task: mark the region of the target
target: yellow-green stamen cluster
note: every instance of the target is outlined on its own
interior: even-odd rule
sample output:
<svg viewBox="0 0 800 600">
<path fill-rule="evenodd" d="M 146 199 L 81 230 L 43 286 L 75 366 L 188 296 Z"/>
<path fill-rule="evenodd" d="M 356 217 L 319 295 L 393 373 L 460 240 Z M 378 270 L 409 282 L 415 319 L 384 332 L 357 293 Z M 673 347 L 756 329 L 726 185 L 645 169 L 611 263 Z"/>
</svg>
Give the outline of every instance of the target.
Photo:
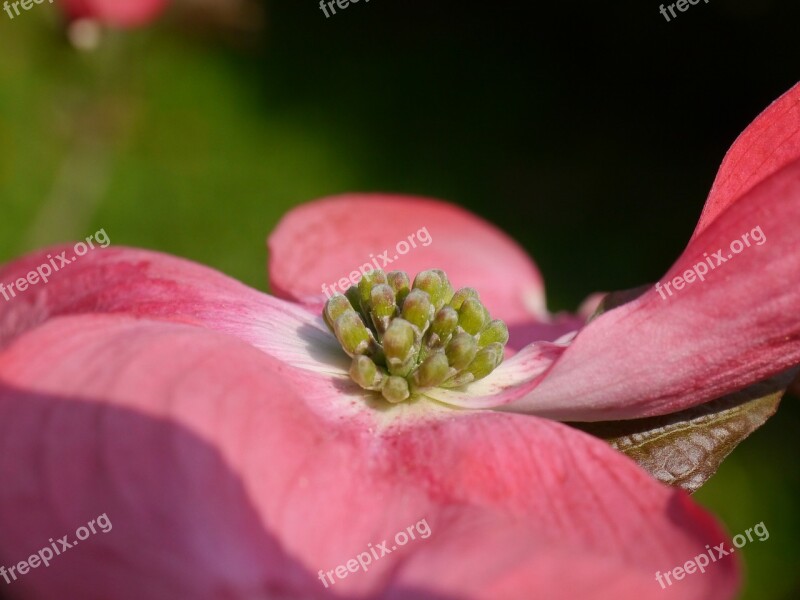
<svg viewBox="0 0 800 600">
<path fill-rule="evenodd" d="M 367 390 L 380 391 L 385 399 L 393 403 L 402 402 L 433 387 L 458 388 L 487 376 L 502 362 L 505 344 L 508 340 L 508 329 L 502 321 L 492 319 L 473 288 L 464 288 L 454 291 L 445 273 L 439 269 L 420 272 L 411 284 L 408 275 L 400 270 L 387 273 L 377 269 L 364 275 L 357 285 L 349 288 L 344 295 L 338 294 L 329 299 L 323 310 L 323 318 L 347 354 L 353 358 L 350 375 L 357 384 Z"/>
</svg>

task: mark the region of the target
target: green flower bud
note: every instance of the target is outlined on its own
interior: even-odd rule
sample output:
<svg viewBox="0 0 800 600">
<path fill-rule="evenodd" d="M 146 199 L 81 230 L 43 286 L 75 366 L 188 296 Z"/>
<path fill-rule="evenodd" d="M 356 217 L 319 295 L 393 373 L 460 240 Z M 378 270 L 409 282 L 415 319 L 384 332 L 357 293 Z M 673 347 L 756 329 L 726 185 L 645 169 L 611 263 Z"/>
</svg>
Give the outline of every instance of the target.
<svg viewBox="0 0 800 600">
<path fill-rule="evenodd" d="M 483 321 L 483 326 L 481 330 L 482 331 L 491 323 L 492 319 L 490 314 L 488 310 L 485 306 L 486 305 L 482 305 L 483 307 L 483 312 L 484 316 Z"/>
<path fill-rule="evenodd" d="M 474 337 L 464 332 L 461 332 L 456 334 L 448 345 L 445 351 L 450 366 L 459 371 L 463 370 L 473 361 L 479 349 Z"/>
<path fill-rule="evenodd" d="M 432 304 L 437 311 L 441 307 L 445 304 L 443 298 L 445 290 L 445 285 L 440 276 L 432 270 L 428 270 L 419 273 L 416 277 L 413 284 L 413 288 L 421 290 L 427 293 Z"/>
<path fill-rule="evenodd" d="M 383 347 L 387 365 L 391 374 L 406 376 L 413 366 L 413 361 L 419 349 L 416 343 L 416 334 L 412 325 L 403 319 L 396 318 L 391 322 L 382 339 Z"/>
<path fill-rule="evenodd" d="M 443 270 L 435 269 L 434 268 L 433 272 L 439 275 L 443 283 L 442 299 L 444 304 L 450 303 L 454 295 L 454 291 L 452 286 L 446 274 Z"/>
<path fill-rule="evenodd" d="M 402 271 L 392 271 L 387 274 L 387 283 L 392 288 L 395 293 L 396 300 L 398 306 L 402 306 L 403 302 L 410 291 L 410 281 L 408 275 Z"/>
<path fill-rule="evenodd" d="M 435 315 L 431 325 L 430 346 L 437 347 L 447 344 L 458 326 L 459 316 L 457 311 L 450 306 L 443 306 Z"/>
<path fill-rule="evenodd" d="M 327 301 L 324 307 L 323 314 L 324 321 L 332 332 L 334 332 L 334 325 L 339 316 L 348 311 L 353 310 L 353 307 L 347 298 L 340 294 L 335 294 Z"/>
<path fill-rule="evenodd" d="M 355 311 L 351 310 L 341 314 L 336 321 L 334 325 L 334 333 L 345 351 L 351 357 L 357 355 L 367 353 L 371 345 L 372 337 L 361 318 Z"/>
<path fill-rule="evenodd" d="M 493 320 L 480 332 L 478 344 L 482 347 L 486 346 L 492 343 L 499 343 L 504 345 L 508 342 L 509 336 L 509 332 L 507 327 L 503 321 L 499 320 Z"/>
<path fill-rule="evenodd" d="M 402 314 L 403 318 L 414 325 L 424 334 L 427 329 L 430 321 L 434 313 L 434 309 L 427 293 L 420 290 L 412 290 L 408 295 L 403 303 Z"/>
<path fill-rule="evenodd" d="M 366 313 L 363 308 L 361 304 L 360 294 L 357 286 L 350 286 L 345 292 L 345 296 L 349 301 L 352 306 L 361 316 L 366 318 Z"/>
<path fill-rule="evenodd" d="M 378 333 L 383 334 L 386 330 L 392 317 L 394 317 L 397 311 L 394 292 L 390 286 L 386 284 L 377 284 L 372 288 L 370 300 L 371 308 L 371 319 Z"/>
<path fill-rule="evenodd" d="M 372 360 L 366 356 L 359 355 L 354 357 L 350 370 L 351 377 L 360 387 L 370 390 L 380 390 L 385 376 Z"/>
<path fill-rule="evenodd" d="M 371 291 L 374 286 L 380 284 L 386 284 L 387 282 L 385 273 L 381 270 L 376 270 L 366 273 L 359 281 L 358 286 L 358 291 L 362 309 L 366 311 L 370 310 Z"/>
<path fill-rule="evenodd" d="M 410 392 L 408 382 L 404 378 L 396 376 L 389 376 L 384 380 L 384 384 L 381 390 L 383 396 L 389 403 L 399 403 L 404 401 L 410 397 Z"/>
<path fill-rule="evenodd" d="M 504 348 L 502 344 L 498 343 L 492 343 L 487 346 L 480 349 L 471 363 L 465 370 L 472 374 L 475 380 L 481 379 L 490 373 L 502 362 L 504 353 Z"/>
<path fill-rule="evenodd" d="M 465 287 L 467 288 L 462 288 L 455 292 L 451 300 L 450 301 L 450 305 L 455 309 L 459 311 L 464 301 L 468 298 L 472 298 L 479 299 L 478 293 L 474 288 Z"/>
<path fill-rule="evenodd" d="M 413 374 L 412 378 L 415 388 L 422 389 L 433 387 L 438 385 L 446 379 L 450 374 L 450 368 L 447 357 L 441 353 L 436 353 L 425 359 Z"/>
<path fill-rule="evenodd" d="M 484 308 L 480 301 L 475 297 L 466 298 L 459 309 L 459 324 L 463 330 L 472 335 L 476 334 L 484 327 Z"/>
<path fill-rule="evenodd" d="M 386 284 L 379 284 L 372 287 L 370 300 L 372 308 L 372 312 L 379 317 L 393 317 L 397 309 L 395 302 L 395 296 L 394 292 L 390 286 Z"/>
</svg>

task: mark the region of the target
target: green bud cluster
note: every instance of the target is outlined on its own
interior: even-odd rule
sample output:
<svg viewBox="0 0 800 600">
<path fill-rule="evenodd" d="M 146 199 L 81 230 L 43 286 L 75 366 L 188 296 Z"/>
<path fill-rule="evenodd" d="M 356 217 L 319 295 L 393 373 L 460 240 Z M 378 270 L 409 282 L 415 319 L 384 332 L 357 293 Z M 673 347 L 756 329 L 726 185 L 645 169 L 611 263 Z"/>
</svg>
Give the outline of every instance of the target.
<svg viewBox="0 0 800 600">
<path fill-rule="evenodd" d="M 381 393 L 386 400 L 392 403 L 402 402 L 433 387 L 458 388 L 487 376 L 502 362 L 509 335 L 507 326 L 500 320 L 492 320 L 474 288 L 464 288 L 454 291 L 445 273 L 439 269 L 419 272 L 412 285 L 407 274 L 398 270 L 388 273 L 377 270 L 367 273 L 356 285 L 349 288 L 344 295 L 338 294 L 329 299 L 323 310 L 323 318 L 347 354 L 353 359 L 350 372 L 352 378 L 360 387 Z"/>
</svg>

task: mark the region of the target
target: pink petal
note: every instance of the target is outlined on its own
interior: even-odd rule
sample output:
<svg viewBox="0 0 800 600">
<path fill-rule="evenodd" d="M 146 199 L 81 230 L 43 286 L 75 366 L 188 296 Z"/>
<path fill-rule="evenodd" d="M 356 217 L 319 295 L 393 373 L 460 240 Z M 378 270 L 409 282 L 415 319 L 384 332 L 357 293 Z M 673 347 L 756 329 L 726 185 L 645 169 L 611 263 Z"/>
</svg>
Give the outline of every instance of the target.
<svg viewBox="0 0 800 600">
<path fill-rule="evenodd" d="M 270 260 L 269 272 L 272 289 L 277 295 L 320 309 L 328 293 L 339 292 L 362 275 L 358 270 L 372 261 L 385 270 L 406 270 L 412 278 L 419 271 L 436 268 L 445 270 L 455 287 L 471 286 L 477 289 L 492 315 L 511 324 L 546 318 L 543 284 L 537 268 L 520 246 L 494 226 L 455 205 L 429 199 L 386 195 L 349 194 L 308 203 L 288 212 L 269 239 Z M 414 248 L 409 243 L 410 235 L 413 240 Z"/>
<path fill-rule="evenodd" d="M 83 317 L 55 320 L 19 340 L 0 356 L 0 422 L 5 453 L 0 469 L 12 479 L 0 492 L 4 533 L 0 548 L 3 564 L 15 564 L 48 545 L 48 539 L 68 535 L 74 541 L 76 529 L 101 514 L 107 514 L 113 530 L 97 534 L 54 559 L 49 568 L 32 571 L 13 583 L 17 597 L 36 598 L 64 597 L 91 600 L 211 598 L 298 597 L 318 585 L 265 527 L 239 473 L 234 473 L 214 443 L 218 435 L 234 446 L 236 433 L 213 425 L 226 412 L 237 412 L 236 399 L 254 376 L 265 399 L 285 393 L 273 363 L 263 364 L 252 356 L 267 357 L 228 337 L 185 326 L 128 321 L 115 317 Z M 208 400 L 219 401 L 217 415 Z"/>
<path fill-rule="evenodd" d="M 327 399 L 340 416 L 322 415 L 307 403 L 299 380 L 274 359 L 233 338 L 193 327 L 108 316 L 59 318 L 19 338 L 0 355 L 0 478 L 0 560 L 11 565 L 105 512 L 114 528 L 106 534 L 96 534 L 13 584 L 21 598 L 62 597 L 111 600 L 313 598 L 324 595 L 317 572 L 331 570 L 375 546 L 412 526 L 419 537 L 335 584 L 338 597 L 495 598 L 565 597 L 639 599 L 673 597 L 709 600 L 732 598 L 738 585 L 736 555 L 715 562 L 704 575 L 696 574 L 663 591 L 654 577 L 706 552 L 706 544 L 731 543 L 715 521 L 681 492 L 663 487 L 603 442 L 560 424 L 522 415 L 448 410 L 418 403 L 375 412 L 344 391 Z M 431 535 L 423 539 L 422 519 Z"/>
<path fill-rule="evenodd" d="M 236 336 L 266 352 L 307 370 L 340 373 L 349 368 L 349 362 L 319 317 L 298 306 L 261 293 L 209 268 L 161 253 L 114 247 L 94 250 L 79 258 L 72 257 L 72 247 L 64 246 L 34 253 L 0 268 L 0 295 L 0 334 L 0 348 L 18 335 L 56 316 L 89 313 L 123 313 L 142 318 L 169 320 L 212 329 Z M 9 284 L 25 278 L 43 265 L 59 266 L 46 283 L 41 280 L 20 293 L 8 289 Z M 75 261 L 62 266 L 58 255 L 66 250 L 65 259 Z"/>
<path fill-rule="evenodd" d="M 576 332 L 584 326 L 589 315 L 584 316 L 567 314 L 557 314 L 544 321 L 537 321 L 531 320 L 510 325 L 508 347 L 516 351 L 536 342 L 553 342 L 571 333 Z"/>
<path fill-rule="evenodd" d="M 796 161 L 754 188 L 725 211 L 692 240 L 683 255 L 661 280 L 667 283 L 722 248 L 726 262 L 705 274 L 705 282 L 697 280 L 670 296 L 662 289 L 664 300 L 654 288 L 632 302 L 600 316 L 583 329 L 532 393 L 505 408 L 566 420 L 598 420 L 631 418 L 673 412 L 729 393 L 800 363 L 800 289 L 795 283 L 800 267 L 800 248 L 797 244 L 796 224 L 800 218 L 800 161 Z M 753 243 L 728 260 L 730 243 L 759 227 L 767 240 L 760 245 Z"/>
<path fill-rule="evenodd" d="M 164 9 L 167 5 L 167 0 L 61 0 L 68 15 L 73 19 L 84 18 L 92 18 L 108 25 L 120 27 L 130 27 L 143 25 L 155 19 Z"/>
<path fill-rule="evenodd" d="M 759 115 L 736 140 L 725 156 L 708 198 L 693 236 L 697 236 L 729 206 L 755 185 L 767 178 L 800 157 L 800 83 L 794 86 Z"/>
</svg>

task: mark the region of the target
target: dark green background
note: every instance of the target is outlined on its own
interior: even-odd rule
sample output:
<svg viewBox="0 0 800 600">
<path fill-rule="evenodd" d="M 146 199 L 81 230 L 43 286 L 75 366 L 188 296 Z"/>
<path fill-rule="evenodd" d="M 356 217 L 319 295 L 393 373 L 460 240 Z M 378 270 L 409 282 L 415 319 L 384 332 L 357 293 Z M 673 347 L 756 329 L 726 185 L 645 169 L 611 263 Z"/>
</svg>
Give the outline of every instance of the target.
<svg viewBox="0 0 800 600">
<path fill-rule="evenodd" d="M 256 35 L 199 25 L 176 12 L 147 30 L 107 36 L 98 52 L 78 53 L 62 39 L 53 5 L 41 5 L 11 22 L 0 12 L 0 261 L 56 241 L 82 238 L 103 227 L 114 244 L 155 248 L 209 264 L 262 289 L 266 286 L 264 238 L 287 208 L 316 197 L 355 190 L 406 192 L 452 199 L 498 224 L 527 248 L 545 274 L 551 309 L 573 309 L 591 291 L 627 288 L 658 279 L 680 253 L 692 231 L 724 151 L 755 115 L 800 78 L 798 31 L 800 8 L 796 1 L 714 0 L 694 6 L 668 24 L 653 1 L 533 3 L 388 0 L 361 1 L 327 20 L 314 0 L 288 0 L 264 4 L 264 26 Z M 763 520 L 771 538 L 744 547 L 748 578 L 745 598 L 780 599 L 800 596 L 799 549 L 794 542 L 800 529 L 796 434 L 800 417 L 793 398 L 787 398 L 778 416 L 741 446 L 697 497 L 723 518 L 733 535 Z"/>
</svg>

